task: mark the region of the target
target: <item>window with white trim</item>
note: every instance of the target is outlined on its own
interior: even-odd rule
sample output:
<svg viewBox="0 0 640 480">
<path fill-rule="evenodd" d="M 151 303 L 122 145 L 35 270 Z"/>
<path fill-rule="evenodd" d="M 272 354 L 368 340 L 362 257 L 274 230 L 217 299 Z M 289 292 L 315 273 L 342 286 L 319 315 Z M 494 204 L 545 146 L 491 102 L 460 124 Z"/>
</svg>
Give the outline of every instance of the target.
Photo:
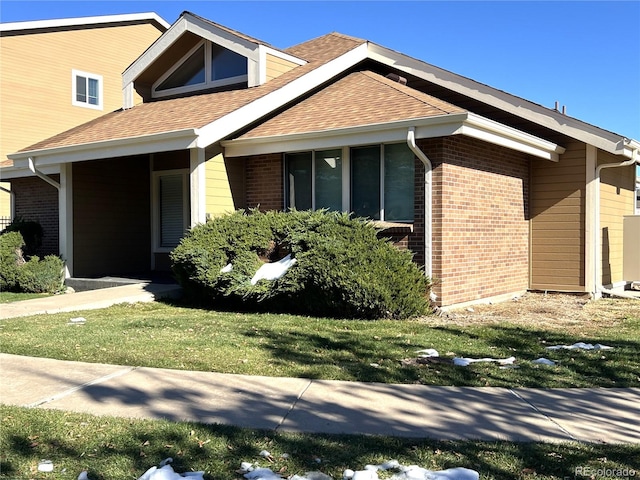
<svg viewBox="0 0 640 480">
<path fill-rule="evenodd" d="M 299 210 L 314 210 L 324 208 L 331 210 L 352 212 L 355 216 L 390 222 L 412 222 L 414 218 L 414 188 L 415 160 L 414 155 L 405 143 L 398 143 L 292 153 L 285 155 L 285 190 L 287 207 Z"/>
<path fill-rule="evenodd" d="M 72 70 L 72 105 L 101 110 L 103 109 L 103 76 L 89 73 L 76 70 Z"/>
<path fill-rule="evenodd" d="M 248 59 L 240 54 L 209 41 L 203 40 L 196 45 L 152 85 L 152 94 L 154 98 L 191 92 L 199 90 L 243 83 L 248 81 Z"/>
<path fill-rule="evenodd" d="M 188 228 L 190 219 L 189 212 L 188 170 L 169 170 L 165 171 L 154 172 L 154 246 L 156 251 L 169 251 L 177 246 Z"/>
</svg>

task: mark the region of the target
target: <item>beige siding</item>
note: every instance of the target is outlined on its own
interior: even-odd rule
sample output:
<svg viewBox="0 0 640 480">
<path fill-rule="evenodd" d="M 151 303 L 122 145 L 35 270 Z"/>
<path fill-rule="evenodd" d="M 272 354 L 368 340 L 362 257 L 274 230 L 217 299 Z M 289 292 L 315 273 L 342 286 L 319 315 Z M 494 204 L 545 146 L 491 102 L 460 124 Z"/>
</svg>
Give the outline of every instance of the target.
<svg viewBox="0 0 640 480">
<path fill-rule="evenodd" d="M 600 195 L 600 221 L 601 243 L 601 262 L 602 284 L 607 285 L 623 281 L 623 216 L 634 214 L 635 167 L 631 167 L 605 169 L 601 170 Z M 598 163 L 620 163 L 620 158 L 603 152 L 598 151 Z"/>
<path fill-rule="evenodd" d="M 93 28 L 0 37 L 0 102 L 2 106 L 0 114 L 0 162 L 6 161 L 6 155 L 111 111 L 122 107 L 122 73 L 160 34 L 160 30 L 149 24 Z M 96 110 L 72 105 L 72 69 L 103 76 L 103 110 Z"/>
<path fill-rule="evenodd" d="M 243 167 L 241 161 L 236 159 L 234 160 L 225 159 L 222 153 L 214 156 L 206 162 L 206 211 L 208 216 L 212 218 L 244 207 Z"/>
<path fill-rule="evenodd" d="M 585 209 L 586 147 L 583 143 L 575 142 L 564 146 L 568 149 L 558 163 L 540 161 L 532 162 L 531 175 L 531 219 L 530 223 L 531 235 L 531 273 L 530 288 L 536 290 L 577 291 L 585 291 Z"/>
<path fill-rule="evenodd" d="M 266 55 L 267 60 L 266 73 L 267 81 L 271 80 L 291 70 L 297 66 L 297 64 L 293 62 L 280 58 L 270 54 Z"/>
</svg>

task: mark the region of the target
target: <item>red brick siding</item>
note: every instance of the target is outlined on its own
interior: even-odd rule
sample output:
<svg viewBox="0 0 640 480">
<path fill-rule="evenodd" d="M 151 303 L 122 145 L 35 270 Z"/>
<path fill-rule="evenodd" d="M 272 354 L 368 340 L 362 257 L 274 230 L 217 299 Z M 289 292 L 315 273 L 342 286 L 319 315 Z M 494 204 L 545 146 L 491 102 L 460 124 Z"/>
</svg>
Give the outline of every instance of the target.
<svg viewBox="0 0 640 480">
<path fill-rule="evenodd" d="M 464 136 L 456 136 L 424 141 L 420 144 L 433 163 L 433 272 L 438 284 L 434 290 L 442 306 L 528 289 L 529 283 L 529 156 Z"/>
<path fill-rule="evenodd" d="M 41 179 L 34 177 L 11 179 L 11 188 L 15 195 L 15 215 L 24 219 L 38 221 L 42 227 L 43 231 L 42 245 L 37 252 L 37 256 L 59 255 L 59 223 L 58 194 L 58 190 Z M 59 181 L 59 175 L 51 175 L 52 179 Z"/>
<path fill-rule="evenodd" d="M 246 208 L 258 208 L 263 211 L 274 210 L 282 210 L 284 206 L 283 165 L 283 154 L 273 154 L 244 157 L 245 166 Z"/>
</svg>

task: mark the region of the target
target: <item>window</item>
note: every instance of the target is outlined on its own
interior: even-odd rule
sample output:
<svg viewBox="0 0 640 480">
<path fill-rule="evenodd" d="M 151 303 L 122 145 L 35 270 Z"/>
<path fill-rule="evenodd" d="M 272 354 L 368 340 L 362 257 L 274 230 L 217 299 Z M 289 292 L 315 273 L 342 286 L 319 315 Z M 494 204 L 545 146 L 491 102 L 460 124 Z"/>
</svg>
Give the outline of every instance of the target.
<svg viewBox="0 0 640 480">
<path fill-rule="evenodd" d="M 356 216 L 392 222 L 412 222 L 414 218 L 414 172 L 415 164 L 414 155 L 405 143 L 348 148 L 287 154 L 285 158 L 286 168 L 286 191 L 287 207 L 300 210 L 325 208 L 338 211 L 343 210 L 353 212 Z"/>
<path fill-rule="evenodd" d="M 221 46 L 203 40 L 194 47 L 155 83 L 152 88 L 153 96 L 158 97 L 186 93 L 207 88 L 212 88 L 246 82 L 248 78 L 248 67 L 247 58 Z"/>
<path fill-rule="evenodd" d="M 189 214 L 188 171 L 184 170 L 174 170 L 170 171 L 154 172 L 155 181 L 154 186 L 155 195 L 154 210 L 155 228 L 154 243 L 156 251 L 167 251 L 176 247 L 187 229 L 189 224 Z"/>
<path fill-rule="evenodd" d="M 74 70 L 72 70 L 72 105 L 102 110 L 103 106 L 103 85 L 102 76 Z"/>
</svg>

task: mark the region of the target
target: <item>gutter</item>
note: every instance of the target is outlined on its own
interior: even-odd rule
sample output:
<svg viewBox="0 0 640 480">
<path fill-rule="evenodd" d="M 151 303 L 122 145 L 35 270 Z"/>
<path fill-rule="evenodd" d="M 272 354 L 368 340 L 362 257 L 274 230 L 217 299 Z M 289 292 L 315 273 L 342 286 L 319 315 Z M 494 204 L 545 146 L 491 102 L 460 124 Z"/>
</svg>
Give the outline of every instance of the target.
<svg viewBox="0 0 640 480">
<path fill-rule="evenodd" d="M 606 168 L 614 168 L 630 166 L 640 162 L 638 155 L 638 149 L 640 149 L 640 144 L 632 140 L 624 139 L 623 142 L 632 151 L 631 158 L 620 163 L 603 164 L 596 167 L 595 174 L 596 189 L 594 203 L 594 219 L 593 240 L 594 250 L 593 254 L 594 262 L 594 293 L 595 298 L 600 298 L 603 293 L 614 295 L 616 293 L 603 287 L 601 273 L 601 245 L 600 222 L 600 190 L 601 180 L 600 175 L 602 170 Z"/>
<path fill-rule="evenodd" d="M 424 253 L 425 273 L 430 279 L 432 276 L 432 179 L 432 164 L 426 155 L 417 146 L 415 140 L 415 127 L 410 127 L 407 132 L 407 145 L 424 165 L 425 169 L 425 189 L 424 210 L 425 214 L 424 223 Z M 437 298 L 433 292 L 431 292 L 431 300 L 436 300 Z"/>
</svg>

